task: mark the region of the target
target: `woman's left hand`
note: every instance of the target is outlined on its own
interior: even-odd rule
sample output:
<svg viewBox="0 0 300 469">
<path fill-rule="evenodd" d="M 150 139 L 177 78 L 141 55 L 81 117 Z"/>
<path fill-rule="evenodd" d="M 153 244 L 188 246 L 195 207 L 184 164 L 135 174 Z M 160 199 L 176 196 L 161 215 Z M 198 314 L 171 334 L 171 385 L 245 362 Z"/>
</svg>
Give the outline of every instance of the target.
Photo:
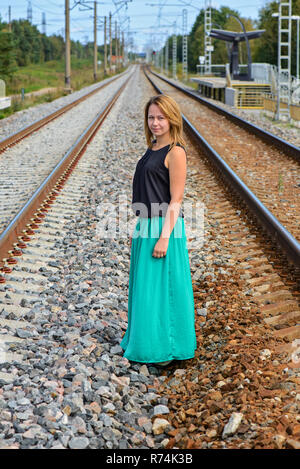
<svg viewBox="0 0 300 469">
<path fill-rule="evenodd" d="M 167 238 L 159 238 L 159 239 L 156 244 L 153 251 L 152 256 L 158 258 L 165 257 L 167 252 L 169 241 L 169 239 Z"/>
</svg>

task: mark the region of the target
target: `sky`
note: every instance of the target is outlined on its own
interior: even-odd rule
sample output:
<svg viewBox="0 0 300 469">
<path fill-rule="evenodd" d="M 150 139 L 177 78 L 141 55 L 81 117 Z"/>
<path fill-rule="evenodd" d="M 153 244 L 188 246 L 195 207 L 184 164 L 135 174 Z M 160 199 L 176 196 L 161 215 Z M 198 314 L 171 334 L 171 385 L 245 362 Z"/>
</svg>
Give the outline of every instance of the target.
<svg viewBox="0 0 300 469">
<path fill-rule="evenodd" d="M 125 38 L 130 37 L 135 51 L 143 52 L 147 46 L 155 49 L 161 47 L 165 42 L 166 38 L 174 33 L 176 28 L 177 35 L 182 32 L 182 12 L 185 7 L 187 11 L 187 33 L 191 29 L 200 9 L 204 8 L 205 0 L 98 0 L 97 4 L 98 26 L 98 44 L 103 44 L 104 31 L 103 26 L 103 17 L 108 15 L 111 10 L 113 25 L 113 36 L 115 21 L 122 25 L 120 30 L 124 30 Z M 46 15 L 46 35 L 57 34 L 64 35 L 64 29 L 65 21 L 64 16 L 65 0 L 34 0 L 30 2 L 26 0 L 0 0 L 0 13 L 2 20 L 8 21 L 8 10 L 11 5 L 11 19 L 27 19 L 28 4 L 31 3 L 32 13 L 32 21 L 42 32 L 42 13 Z M 93 41 L 93 10 L 76 4 L 75 0 L 70 0 L 70 31 L 71 39 L 82 42 Z M 259 9 L 264 6 L 267 0 L 211 0 L 213 7 L 217 9 L 223 6 L 229 6 L 239 12 L 241 16 L 257 19 Z M 80 0 L 93 8 L 94 1 Z M 126 34 L 130 31 L 130 36 Z"/>
</svg>

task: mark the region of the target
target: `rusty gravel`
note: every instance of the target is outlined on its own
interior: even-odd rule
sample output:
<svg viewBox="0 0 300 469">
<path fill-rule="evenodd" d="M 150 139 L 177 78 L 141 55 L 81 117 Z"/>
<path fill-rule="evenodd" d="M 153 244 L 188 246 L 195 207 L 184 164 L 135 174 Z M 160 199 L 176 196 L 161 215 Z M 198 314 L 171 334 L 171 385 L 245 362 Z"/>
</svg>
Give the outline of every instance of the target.
<svg viewBox="0 0 300 469">
<path fill-rule="evenodd" d="M 224 187 L 212 173 L 209 165 L 201 153 L 192 144 L 188 143 L 188 174 L 185 197 L 203 201 L 205 205 L 205 242 L 202 250 L 205 257 L 203 264 L 191 265 L 195 303 L 195 312 L 204 307 L 208 310 L 206 319 L 196 314 L 197 349 L 195 358 L 183 364 L 178 363 L 161 372 L 166 378 L 163 384 L 157 382 L 157 392 L 168 398 L 170 413 L 168 419 L 172 427 L 167 434 L 166 448 L 195 449 L 206 448 L 219 449 L 291 449 L 300 447 L 300 365 L 291 361 L 291 340 L 300 336 L 299 320 L 300 316 L 299 292 L 298 287 L 299 277 L 285 265 L 279 254 L 255 225 L 246 210 L 240 206 L 228 189 Z M 234 412 L 241 413 L 243 417 L 238 429 L 232 436 L 222 438 L 223 430 Z M 197 280 L 198 267 L 202 273 L 206 262 L 211 262 L 215 269 L 209 277 Z M 219 264 L 214 264 L 214 259 L 218 260 L 220 252 L 230 260 L 223 265 L 224 275 L 219 273 Z"/>
</svg>

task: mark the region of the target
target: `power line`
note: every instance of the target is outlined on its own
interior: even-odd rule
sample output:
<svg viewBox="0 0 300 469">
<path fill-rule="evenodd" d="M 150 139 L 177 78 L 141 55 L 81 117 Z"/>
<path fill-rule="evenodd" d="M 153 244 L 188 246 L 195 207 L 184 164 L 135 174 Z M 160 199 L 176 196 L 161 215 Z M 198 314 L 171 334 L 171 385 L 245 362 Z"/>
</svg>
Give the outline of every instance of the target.
<svg viewBox="0 0 300 469">
<path fill-rule="evenodd" d="M 58 13 L 56 10 L 56 12 L 50 11 L 49 10 L 44 8 L 44 7 L 42 8 L 38 5 L 32 2 L 31 2 L 33 6 L 34 6 L 39 9 L 39 10 L 44 11 L 52 15 L 56 15 L 55 16 L 59 15 L 64 16 L 63 10 L 62 9 L 62 13 Z"/>
<path fill-rule="evenodd" d="M 60 5 L 59 5 L 49 0 L 47 0 L 47 3 L 49 3 L 54 6 L 58 8 L 63 8 L 64 6 L 62 2 Z"/>
</svg>

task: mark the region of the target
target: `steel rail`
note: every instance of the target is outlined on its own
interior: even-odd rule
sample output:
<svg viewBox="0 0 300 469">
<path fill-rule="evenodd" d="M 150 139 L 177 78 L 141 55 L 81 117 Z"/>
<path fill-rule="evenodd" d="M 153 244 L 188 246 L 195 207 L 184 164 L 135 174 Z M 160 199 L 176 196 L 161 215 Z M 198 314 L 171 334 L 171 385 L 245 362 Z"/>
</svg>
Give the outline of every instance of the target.
<svg viewBox="0 0 300 469">
<path fill-rule="evenodd" d="M 77 99 L 70 103 L 47 115 L 41 119 L 35 121 L 31 124 L 22 128 L 18 131 L 9 135 L 0 141 L 0 152 L 4 151 L 9 147 L 17 143 L 21 140 L 50 122 L 71 109 L 108 85 L 119 78 L 125 73 L 127 73 L 127 71 L 122 74 L 113 77 L 93 90 L 89 92 Z"/>
<path fill-rule="evenodd" d="M 11 270 L 8 266 L 18 263 L 15 257 L 22 255 L 21 249 L 27 248 L 24 242 L 29 241 L 34 232 L 42 222 L 45 214 L 51 206 L 61 189 L 81 157 L 87 144 L 89 143 L 104 120 L 132 76 L 131 74 L 106 105 L 101 110 L 81 135 L 66 153 L 51 172 L 36 190 L 27 202 L 13 218 L 7 227 L 0 235 L 0 264 L 2 264 L 2 272 L 10 272 Z M 4 284 L 5 278 L 1 277 L 0 282 Z"/>
<path fill-rule="evenodd" d="M 300 162 L 300 149 L 294 145 L 267 131 L 256 125 L 251 123 L 224 109 L 217 105 L 212 103 L 190 90 L 185 89 L 165 78 L 148 68 L 149 71 L 160 79 L 179 90 L 198 102 L 208 107 L 214 111 L 224 116 L 239 126 L 254 134 L 266 142 L 273 145 L 277 148 L 283 151 L 289 155 L 296 159 L 297 162 Z"/>
<path fill-rule="evenodd" d="M 238 196 L 242 199 L 258 221 L 260 225 L 267 233 L 271 237 L 272 241 L 278 244 L 288 259 L 296 268 L 300 268 L 300 244 L 292 235 L 263 204 L 255 195 L 243 182 L 230 167 L 212 147 L 189 121 L 186 117 L 182 114 L 185 129 L 197 142 L 210 161 L 218 171 L 229 187 L 233 189 Z M 154 83 L 144 69 L 144 73 L 150 82 L 159 94 L 163 94 L 162 90 Z"/>
</svg>

